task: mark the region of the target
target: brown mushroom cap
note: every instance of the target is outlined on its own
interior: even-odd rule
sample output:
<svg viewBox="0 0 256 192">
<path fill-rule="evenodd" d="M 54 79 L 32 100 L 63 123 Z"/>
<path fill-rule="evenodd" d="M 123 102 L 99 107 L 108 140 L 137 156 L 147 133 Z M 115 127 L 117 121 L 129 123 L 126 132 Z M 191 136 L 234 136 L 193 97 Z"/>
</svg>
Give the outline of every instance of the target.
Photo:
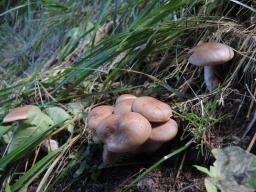
<svg viewBox="0 0 256 192">
<path fill-rule="evenodd" d="M 193 54 L 189 57 L 189 62 L 194 65 L 199 66 L 212 66 L 222 64 L 227 62 L 233 58 L 234 54 L 234 52 L 231 47 L 221 43 L 209 42 L 207 43 L 203 43 L 193 48 L 193 49 L 189 52 Z"/>
<path fill-rule="evenodd" d="M 154 126 L 153 128 L 150 136 L 149 139 L 150 140 L 162 143 L 172 140 L 177 135 L 178 131 L 178 126 L 176 122 L 172 119 L 171 119 L 165 123 L 158 125 Z"/>
<path fill-rule="evenodd" d="M 6 123 L 15 121 L 19 120 L 23 120 L 28 118 L 28 115 L 29 111 L 36 107 L 37 108 L 36 106 L 30 105 L 27 105 L 19 107 L 13 109 L 4 117 L 3 122 Z"/>
<path fill-rule="evenodd" d="M 172 119 L 171 119 L 165 123 L 161 123 L 163 124 L 153 126 L 153 128 L 151 134 L 149 138 L 137 151 L 137 153 L 140 152 L 151 153 L 155 151 L 160 148 L 162 144 L 171 140 L 177 135 L 178 131 L 178 126 L 176 122 Z"/>
<path fill-rule="evenodd" d="M 131 112 L 132 110 L 131 108 L 133 103 L 135 99 L 134 98 L 132 99 L 126 99 L 116 104 L 116 105 L 113 110 L 114 115 L 115 114 L 119 114 L 120 115 L 124 114 L 128 112 Z"/>
<path fill-rule="evenodd" d="M 152 129 L 150 124 L 146 118 L 139 114 L 134 112 L 129 112 L 122 115 L 116 115 L 114 114 L 104 119 L 96 128 L 97 136 L 100 139 L 106 144 L 107 150 L 112 152 L 119 153 L 124 153 L 133 151 L 142 144 L 149 138 Z"/>
<path fill-rule="evenodd" d="M 170 106 L 152 97 L 146 96 L 142 97 L 140 97 L 135 99 L 132 106 L 132 111 L 135 112 L 139 113 L 145 117 L 151 122 L 165 122 L 169 120 L 172 115 L 172 111 Z"/>
<path fill-rule="evenodd" d="M 136 99 L 137 97 L 131 94 L 124 94 L 120 96 L 116 99 L 116 104 L 120 103 L 121 102 L 128 99 Z"/>
<path fill-rule="evenodd" d="M 109 35 L 110 35 L 113 30 L 114 24 L 114 22 L 112 21 L 110 21 L 108 22 L 103 25 L 104 29 L 104 32 Z"/>
<path fill-rule="evenodd" d="M 120 116 L 121 115 L 114 114 L 112 114 L 102 120 L 97 126 L 96 129 L 96 135 L 98 140 L 104 142 L 110 137 L 114 134 L 117 128 L 117 122 Z"/>
<path fill-rule="evenodd" d="M 97 126 L 99 123 L 100 122 L 107 117 L 112 114 L 113 110 L 113 107 L 108 105 L 103 105 L 101 106 L 100 106 L 93 108 L 89 114 L 88 115 L 88 125 L 89 129 L 94 130 L 95 130 Z"/>
</svg>

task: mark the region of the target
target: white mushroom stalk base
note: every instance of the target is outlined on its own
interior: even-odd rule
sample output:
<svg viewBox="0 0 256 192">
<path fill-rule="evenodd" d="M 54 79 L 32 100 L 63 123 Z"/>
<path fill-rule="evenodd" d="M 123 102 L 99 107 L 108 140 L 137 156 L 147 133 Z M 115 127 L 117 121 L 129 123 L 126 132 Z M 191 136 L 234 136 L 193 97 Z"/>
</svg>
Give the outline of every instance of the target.
<svg viewBox="0 0 256 192">
<path fill-rule="evenodd" d="M 122 155 L 119 153 L 115 153 L 108 150 L 106 145 L 104 145 L 103 152 L 103 163 L 106 165 L 110 165 L 115 163 Z"/>
<path fill-rule="evenodd" d="M 204 69 L 204 80 L 206 84 L 207 89 L 211 92 L 212 91 L 218 86 L 218 80 L 214 73 L 214 67 L 212 66 L 205 66 Z"/>
</svg>

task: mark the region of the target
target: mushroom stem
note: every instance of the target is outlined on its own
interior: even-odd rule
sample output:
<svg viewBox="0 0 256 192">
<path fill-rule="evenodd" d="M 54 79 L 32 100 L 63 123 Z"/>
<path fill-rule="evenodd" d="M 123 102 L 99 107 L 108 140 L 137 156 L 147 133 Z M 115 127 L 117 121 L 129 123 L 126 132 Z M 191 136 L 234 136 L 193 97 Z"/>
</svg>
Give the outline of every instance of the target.
<svg viewBox="0 0 256 192">
<path fill-rule="evenodd" d="M 103 158 L 103 163 L 107 165 L 110 165 L 116 162 L 121 156 L 121 154 L 119 153 L 112 152 L 108 150 L 106 145 L 104 145 L 103 152 L 103 156 L 102 154 Z"/>
<path fill-rule="evenodd" d="M 206 84 L 207 89 L 211 92 L 212 91 L 216 88 L 218 84 L 218 80 L 214 73 L 214 66 L 205 66 L 204 69 L 204 80 Z"/>
</svg>

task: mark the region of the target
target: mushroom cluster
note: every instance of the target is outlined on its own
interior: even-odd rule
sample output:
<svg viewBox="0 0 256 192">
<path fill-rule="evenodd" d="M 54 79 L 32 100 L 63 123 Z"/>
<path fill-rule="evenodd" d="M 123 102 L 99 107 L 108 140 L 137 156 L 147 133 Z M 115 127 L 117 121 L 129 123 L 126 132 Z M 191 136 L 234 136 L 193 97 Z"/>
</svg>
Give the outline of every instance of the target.
<svg viewBox="0 0 256 192">
<path fill-rule="evenodd" d="M 147 153 L 155 152 L 162 144 L 171 140 L 177 135 L 178 129 L 177 123 L 172 118 L 172 110 L 169 105 L 154 98 L 147 96 L 139 97 L 129 94 L 125 94 L 118 97 L 114 106 L 114 107 L 107 105 L 99 106 L 92 109 L 88 115 L 88 127 L 94 134 L 94 141 L 104 143 L 103 154 L 103 162 L 106 164 L 110 164 L 116 161 L 122 154 Z"/>
</svg>

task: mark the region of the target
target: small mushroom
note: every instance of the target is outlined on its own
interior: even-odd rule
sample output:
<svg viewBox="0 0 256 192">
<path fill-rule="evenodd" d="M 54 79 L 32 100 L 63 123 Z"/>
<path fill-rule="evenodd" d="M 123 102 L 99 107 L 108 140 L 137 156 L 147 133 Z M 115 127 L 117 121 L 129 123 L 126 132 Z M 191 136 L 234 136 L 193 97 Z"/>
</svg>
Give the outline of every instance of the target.
<svg viewBox="0 0 256 192">
<path fill-rule="evenodd" d="M 116 99 L 116 104 L 120 103 L 121 102 L 128 99 L 136 99 L 137 97 L 131 94 L 124 94 L 120 96 Z"/>
<path fill-rule="evenodd" d="M 105 144 L 104 149 L 103 158 L 104 156 L 104 163 L 110 163 L 112 158 L 111 153 L 113 153 L 116 157 L 116 153 L 121 154 L 126 153 L 133 152 L 142 144 L 148 139 L 151 133 L 152 128 L 149 122 L 146 118 L 139 114 L 134 112 L 129 112 L 122 115 L 113 114 L 103 120 L 99 124 L 96 129 L 97 136 L 99 140 L 101 140 Z"/>
<path fill-rule="evenodd" d="M 30 105 L 27 105 L 19 107 L 13 109 L 4 117 L 3 122 L 6 123 L 7 123 L 19 120 L 24 120 L 28 118 L 28 114 L 32 109 L 33 108 L 37 108 L 36 106 Z"/>
<path fill-rule="evenodd" d="M 114 22 L 113 21 L 109 21 L 105 23 L 102 27 L 98 28 L 97 32 L 96 33 L 95 42 L 99 42 L 104 36 L 109 35 L 110 35 L 113 30 L 114 24 Z"/>
<path fill-rule="evenodd" d="M 43 141 L 42 145 L 42 149 L 47 152 L 50 152 L 58 149 L 59 147 L 59 145 L 57 141 L 52 139 L 47 139 Z"/>
<path fill-rule="evenodd" d="M 135 112 L 139 113 L 142 115 L 151 122 L 165 122 L 169 120 L 172 115 L 172 111 L 171 107 L 167 104 L 160 101 L 152 97 L 146 96 L 142 97 L 140 97 L 135 99 L 132 106 L 132 111 Z"/>
<path fill-rule="evenodd" d="M 107 22 L 103 25 L 104 31 L 106 34 L 110 35 L 113 30 L 114 24 L 114 22 L 113 21 L 109 21 Z"/>
<path fill-rule="evenodd" d="M 133 103 L 135 99 L 127 99 L 125 100 L 124 100 L 116 104 L 113 110 L 114 115 L 115 114 L 119 114 L 120 115 L 124 114 L 128 112 L 132 112 L 132 109 L 131 108 Z"/>
<path fill-rule="evenodd" d="M 36 107 L 38 106 L 30 105 L 27 105 L 19 107 L 13 109 L 4 117 L 3 121 L 4 123 L 8 123 L 16 121 L 20 121 L 28 119 L 30 114 L 36 114 L 37 112 L 41 112 L 40 108 Z M 43 141 L 41 146 L 44 151 L 49 152 L 58 149 L 59 147 L 58 141 L 52 139 L 48 139 Z M 9 150 L 13 149 L 12 148 L 12 145 L 10 145 Z M 40 117 L 40 114 L 38 118 L 40 118 L 42 117 L 42 113 Z M 26 128 L 29 129 L 29 127 L 25 127 Z M 24 129 L 24 127 L 23 128 L 20 130 Z M 34 123 L 36 123 L 35 121 Z"/>
<path fill-rule="evenodd" d="M 178 126 L 176 122 L 172 119 L 171 119 L 165 123 L 154 125 L 151 134 L 149 138 L 138 150 L 138 152 L 152 153 L 161 147 L 161 145 L 173 139 L 177 135 L 178 131 Z"/>
<path fill-rule="evenodd" d="M 100 122 L 107 117 L 112 114 L 113 110 L 113 107 L 108 105 L 101 105 L 103 106 L 99 106 L 92 109 L 88 115 L 88 128 L 92 130 L 95 130 L 97 126 L 99 123 Z"/>
<path fill-rule="evenodd" d="M 215 66 L 223 64 L 229 61 L 233 58 L 234 54 L 234 52 L 231 47 L 221 43 L 207 42 L 209 43 L 203 43 L 193 48 L 190 52 L 191 56 L 189 58 L 189 62 L 194 65 L 199 66 L 203 66 L 204 68 L 204 80 L 206 84 L 207 89 L 211 92 L 212 91 L 216 88 L 218 84 L 218 80 L 214 73 L 214 68 Z"/>
</svg>

